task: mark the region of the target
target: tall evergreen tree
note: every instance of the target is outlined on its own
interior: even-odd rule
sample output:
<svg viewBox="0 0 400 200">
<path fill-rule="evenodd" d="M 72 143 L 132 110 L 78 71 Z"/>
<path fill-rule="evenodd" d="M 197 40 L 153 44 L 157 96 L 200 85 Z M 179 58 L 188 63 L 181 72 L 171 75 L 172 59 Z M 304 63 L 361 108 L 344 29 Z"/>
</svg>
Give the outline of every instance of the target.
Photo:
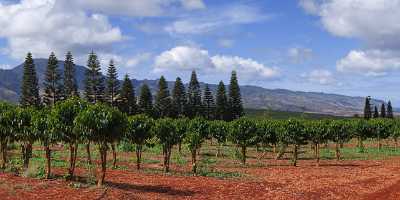
<svg viewBox="0 0 400 200">
<path fill-rule="evenodd" d="M 382 118 L 386 118 L 386 108 L 384 103 L 383 102 L 381 106 L 381 110 L 380 117 Z"/>
<path fill-rule="evenodd" d="M 117 105 L 117 96 L 119 93 L 120 86 L 119 83 L 117 71 L 113 60 L 110 60 L 110 61 L 107 72 L 107 80 L 106 95 L 106 99 L 107 103 L 113 107 L 116 107 Z"/>
<path fill-rule="evenodd" d="M 92 51 L 89 55 L 87 65 L 88 69 L 86 70 L 85 77 L 85 96 L 88 101 L 92 103 L 103 102 L 104 100 L 104 93 L 105 89 L 104 82 L 104 77 L 102 76 L 100 64 L 96 54 Z"/>
<path fill-rule="evenodd" d="M 158 90 L 156 96 L 154 108 L 155 109 L 155 113 L 157 116 L 158 117 L 169 117 L 171 114 L 171 107 L 172 105 L 170 93 L 168 87 L 168 85 L 164 77 L 162 75 L 158 83 Z"/>
<path fill-rule="evenodd" d="M 153 98 L 150 89 L 147 84 L 143 84 L 141 88 L 138 105 L 141 112 L 149 116 L 153 116 L 154 115 L 153 110 Z"/>
<path fill-rule="evenodd" d="M 36 73 L 34 61 L 32 57 L 32 54 L 29 52 L 26 57 L 24 64 L 23 71 L 23 75 L 21 87 L 21 91 L 20 102 L 21 106 L 26 107 L 30 106 L 39 107 L 40 105 L 39 89 L 37 76 Z"/>
<path fill-rule="evenodd" d="M 63 99 L 64 92 L 63 91 L 62 77 L 58 67 L 58 61 L 54 53 L 52 52 L 49 57 L 48 62 L 47 68 L 46 69 L 44 83 L 44 90 L 43 103 L 47 106 L 53 106 L 59 101 Z"/>
<path fill-rule="evenodd" d="M 365 100 L 364 115 L 364 119 L 368 119 L 367 120 L 371 118 L 372 117 L 371 104 L 370 102 L 371 98 L 369 95 L 368 98 L 367 96 Z"/>
<path fill-rule="evenodd" d="M 210 120 L 215 118 L 215 107 L 214 98 L 212 93 L 210 89 L 208 84 L 206 84 L 204 91 L 203 98 L 204 116 L 208 119 Z"/>
<path fill-rule="evenodd" d="M 391 103 L 391 101 L 388 101 L 387 109 L 387 113 L 386 117 L 389 118 L 393 118 L 394 117 L 393 114 L 393 109 Z"/>
<path fill-rule="evenodd" d="M 198 116 L 202 116 L 202 107 L 201 92 L 200 85 L 197 79 L 197 76 L 195 71 L 192 71 L 191 78 L 188 89 L 187 96 L 188 96 L 187 115 L 188 117 L 193 118 Z"/>
<path fill-rule="evenodd" d="M 373 118 L 379 118 L 379 114 L 377 106 L 374 106 L 374 111 Z"/>
<path fill-rule="evenodd" d="M 216 98 L 216 119 L 223 120 L 228 120 L 228 108 L 229 110 L 228 102 L 228 98 L 226 93 L 226 89 L 224 83 L 221 81 L 220 81 L 218 86 Z"/>
<path fill-rule="evenodd" d="M 66 54 L 66 58 L 64 64 L 64 89 L 65 95 L 64 93 L 65 98 L 76 97 L 78 97 L 79 96 L 78 87 L 75 76 L 75 66 L 71 51 Z"/>
<path fill-rule="evenodd" d="M 244 115 L 242 102 L 241 97 L 240 89 L 237 78 L 237 75 L 235 71 L 232 71 L 232 72 L 229 89 L 229 103 L 230 109 L 229 107 L 230 114 L 230 118 L 231 120 L 240 118 L 240 117 Z"/>
<path fill-rule="evenodd" d="M 133 85 L 128 75 L 126 74 L 123 81 L 122 86 L 120 93 L 119 100 L 119 107 L 121 111 L 128 114 L 129 115 L 133 115 L 137 113 L 137 109 L 135 93 Z"/>
<path fill-rule="evenodd" d="M 172 115 L 175 117 L 179 117 L 184 115 L 187 102 L 185 90 L 185 86 L 184 85 L 179 77 L 177 77 L 175 82 L 174 87 L 172 91 Z"/>
</svg>

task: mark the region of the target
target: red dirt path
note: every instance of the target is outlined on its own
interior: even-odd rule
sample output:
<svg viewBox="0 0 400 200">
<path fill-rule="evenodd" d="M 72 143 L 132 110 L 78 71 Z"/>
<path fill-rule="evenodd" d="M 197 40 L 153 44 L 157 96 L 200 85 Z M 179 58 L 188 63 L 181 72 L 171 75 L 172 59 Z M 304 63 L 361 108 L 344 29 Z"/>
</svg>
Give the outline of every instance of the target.
<svg viewBox="0 0 400 200">
<path fill-rule="evenodd" d="M 299 167 L 285 166 L 287 161 L 276 161 L 267 160 L 268 167 L 250 167 L 246 168 L 222 166 L 218 170 L 237 171 L 249 175 L 245 178 L 229 179 L 222 179 L 202 177 L 179 176 L 156 174 L 150 174 L 135 170 L 107 170 L 106 187 L 102 188 L 91 187 L 81 188 L 73 188 L 67 182 L 60 179 L 47 181 L 20 177 L 9 174 L 0 174 L 0 199 L 133 199 L 369 199 L 400 199 L 400 158 L 394 158 L 389 160 L 379 161 L 322 161 L 320 167 L 316 167 L 313 160 L 302 160 Z M 78 174 L 84 175 L 84 170 L 79 169 Z M 58 170 L 55 171 L 59 174 L 66 173 Z"/>
</svg>

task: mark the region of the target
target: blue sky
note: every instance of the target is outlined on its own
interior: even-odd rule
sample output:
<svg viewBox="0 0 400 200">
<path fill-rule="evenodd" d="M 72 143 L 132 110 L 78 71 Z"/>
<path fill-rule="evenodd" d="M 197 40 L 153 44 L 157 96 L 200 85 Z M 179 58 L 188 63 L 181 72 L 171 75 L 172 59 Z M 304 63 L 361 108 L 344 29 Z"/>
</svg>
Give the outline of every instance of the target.
<svg viewBox="0 0 400 200">
<path fill-rule="evenodd" d="M 228 82 L 231 70 L 237 70 L 241 84 L 248 84 L 271 88 L 282 88 L 303 91 L 311 91 L 362 96 L 370 95 L 382 99 L 400 103 L 400 94 L 396 92 L 400 67 L 400 27 L 399 0 L 202 0 L 121 0 L 117 1 L 107 0 L 24 0 L 20 1 L 8 0 L 0 0 L 0 68 L 9 68 L 21 63 L 28 50 L 36 57 L 47 57 L 52 50 L 62 60 L 66 51 L 72 51 L 77 63 L 84 65 L 89 51 L 93 50 L 97 52 L 105 69 L 110 59 L 114 59 L 119 68 L 120 77 L 127 72 L 134 79 L 155 79 L 164 74 L 168 80 L 174 80 L 177 75 L 188 81 L 190 71 L 195 68 L 201 81 L 216 83 L 220 80 Z"/>
</svg>

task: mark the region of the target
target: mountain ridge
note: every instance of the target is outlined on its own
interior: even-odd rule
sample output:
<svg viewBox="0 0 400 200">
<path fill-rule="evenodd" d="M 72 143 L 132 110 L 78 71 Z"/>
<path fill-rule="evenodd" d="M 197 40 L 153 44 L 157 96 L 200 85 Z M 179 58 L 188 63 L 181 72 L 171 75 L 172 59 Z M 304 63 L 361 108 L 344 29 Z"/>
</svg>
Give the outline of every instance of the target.
<svg viewBox="0 0 400 200">
<path fill-rule="evenodd" d="M 324 114 L 348 116 L 356 114 L 361 114 L 364 106 L 365 97 L 358 97 L 348 96 L 340 94 L 317 92 L 294 91 L 286 89 L 269 89 L 258 86 L 246 85 L 240 85 L 244 107 L 254 109 L 264 109 L 278 111 L 300 112 L 319 113 Z M 0 99 L 12 102 L 17 102 L 19 97 L 20 87 L 23 71 L 23 63 L 11 69 L 0 69 Z M 41 89 L 47 64 L 47 59 L 34 59 L 35 64 L 40 86 Z M 156 92 L 158 80 L 145 80 L 131 79 L 137 95 L 141 85 L 146 81 L 153 93 Z M 76 65 L 76 78 L 80 89 L 83 89 L 83 83 L 86 67 L 80 65 Z M 209 84 L 211 90 L 215 92 L 217 88 L 217 84 Z M 381 100 L 373 99 L 373 104 L 378 105 L 384 102 Z M 59 68 L 63 69 L 64 61 L 59 61 Z M 169 88 L 172 89 L 173 81 L 168 81 Z M 206 83 L 200 82 L 202 89 Z"/>
</svg>

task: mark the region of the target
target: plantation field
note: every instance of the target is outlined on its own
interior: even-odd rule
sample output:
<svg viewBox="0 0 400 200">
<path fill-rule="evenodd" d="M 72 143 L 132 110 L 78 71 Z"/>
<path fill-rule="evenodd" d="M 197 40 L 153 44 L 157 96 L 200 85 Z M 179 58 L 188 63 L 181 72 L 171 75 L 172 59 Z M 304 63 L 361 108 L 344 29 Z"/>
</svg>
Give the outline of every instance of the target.
<svg viewBox="0 0 400 200">
<path fill-rule="evenodd" d="M 291 145 L 286 150 L 286 154 L 279 160 L 275 160 L 275 155 L 272 148 L 249 148 L 246 166 L 239 163 L 241 155 L 234 145 L 230 144 L 223 146 L 219 158 L 215 156 L 217 147 L 216 142 L 208 140 L 203 144 L 199 154 L 198 176 L 191 174 L 190 153 L 185 145 L 180 154 L 175 146 L 171 156 L 171 173 L 163 173 L 163 161 L 161 146 L 145 147 L 142 156 L 142 170 L 136 170 L 136 159 L 133 146 L 123 143 L 118 145 L 117 152 L 117 167 L 112 169 L 112 156 L 109 150 L 106 180 L 104 187 L 96 187 L 95 166 L 86 164 L 86 152 L 83 144 L 79 147 L 77 159 L 77 178 L 73 181 L 66 181 L 64 176 L 67 172 L 69 155 L 67 146 L 57 145 L 52 146 L 52 157 L 53 177 L 49 180 L 43 179 L 45 172 L 45 165 L 44 152 L 40 144 L 35 144 L 33 148 L 33 155 L 28 170 L 22 172 L 22 162 L 20 154 L 19 145 L 10 145 L 10 164 L 4 173 L 0 173 L 0 199 L 398 199 L 400 183 L 400 148 L 396 149 L 391 141 L 382 141 L 383 146 L 379 151 L 374 140 L 365 141 L 365 150 L 361 153 L 355 146 L 357 141 L 352 141 L 341 148 L 342 160 L 338 161 L 335 158 L 334 144 L 321 145 L 321 158 L 320 165 L 316 166 L 312 148 L 308 145 L 301 145 L 299 159 L 297 167 L 291 166 Z M 97 147 L 92 144 L 92 159 L 98 159 Z"/>
<path fill-rule="evenodd" d="M 346 117 L 342 117 L 324 114 L 312 113 L 297 112 L 279 111 L 268 110 L 258 109 L 245 109 L 246 116 L 251 118 L 262 119 L 287 119 L 291 118 L 312 119 L 337 119 L 344 118 Z"/>
</svg>

